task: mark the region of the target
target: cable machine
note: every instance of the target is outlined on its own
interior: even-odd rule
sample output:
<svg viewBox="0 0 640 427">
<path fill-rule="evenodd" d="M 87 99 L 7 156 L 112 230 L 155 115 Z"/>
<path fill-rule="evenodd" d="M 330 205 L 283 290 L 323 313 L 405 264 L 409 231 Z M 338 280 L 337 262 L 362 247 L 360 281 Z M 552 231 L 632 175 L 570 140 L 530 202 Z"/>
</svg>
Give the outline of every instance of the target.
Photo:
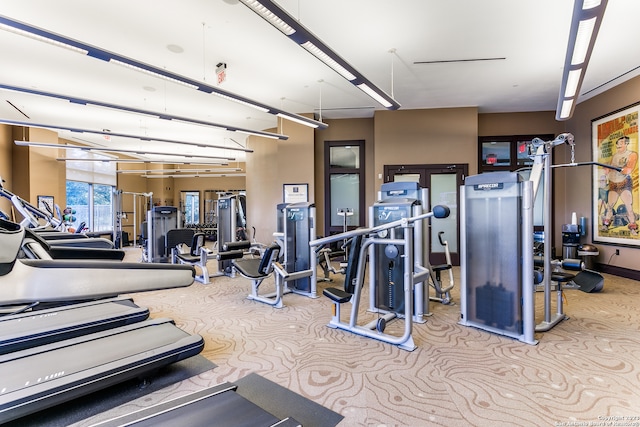
<svg viewBox="0 0 640 427">
<path fill-rule="evenodd" d="M 127 192 L 120 190 L 114 189 L 113 194 L 113 207 L 114 211 L 113 216 L 113 241 L 116 248 L 122 248 L 122 237 L 123 229 L 122 220 L 127 218 L 126 212 L 123 209 L 123 197 L 126 195 L 131 195 L 133 199 L 133 246 L 137 248 L 138 224 L 138 212 L 147 212 L 153 205 L 152 199 L 153 193 L 151 192 L 147 193 Z M 143 230 L 141 226 L 139 230 Z"/>
</svg>

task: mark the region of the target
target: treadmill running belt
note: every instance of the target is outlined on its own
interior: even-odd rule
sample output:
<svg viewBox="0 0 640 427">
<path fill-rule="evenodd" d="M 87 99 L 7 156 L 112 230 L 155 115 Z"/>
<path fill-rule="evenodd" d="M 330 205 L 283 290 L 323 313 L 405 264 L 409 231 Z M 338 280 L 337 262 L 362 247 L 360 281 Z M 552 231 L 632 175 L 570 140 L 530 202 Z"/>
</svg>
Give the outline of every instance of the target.
<svg viewBox="0 0 640 427">
<path fill-rule="evenodd" d="M 204 339 L 198 335 L 190 335 L 176 327 L 170 319 L 157 319 L 137 323 L 20 351 L 0 356 L 0 423 L 9 421 L 129 379 L 133 378 L 200 353 L 204 346 Z"/>
<path fill-rule="evenodd" d="M 142 321 L 148 318 L 150 310 L 136 306 L 131 299 L 116 298 L 68 305 L 54 308 L 32 311 L 8 316 L 0 317 L 0 355 L 20 350 L 50 343 Z"/>
<path fill-rule="evenodd" d="M 182 397 L 99 423 L 95 424 L 94 427 L 120 427 L 124 426 L 149 427 L 208 427 L 214 425 L 218 427 L 242 427 L 301 426 L 298 422 L 290 418 L 281 420 L 235 392 L 237 386 L 230 383 L 224 383 Z"/>
</svg>

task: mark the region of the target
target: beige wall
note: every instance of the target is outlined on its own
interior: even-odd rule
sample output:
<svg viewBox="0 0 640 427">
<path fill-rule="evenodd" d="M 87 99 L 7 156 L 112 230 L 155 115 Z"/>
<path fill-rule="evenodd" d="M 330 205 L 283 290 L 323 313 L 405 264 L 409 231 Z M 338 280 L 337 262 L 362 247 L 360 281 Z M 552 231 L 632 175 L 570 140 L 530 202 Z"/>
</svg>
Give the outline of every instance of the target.
<svg viewBox="0 0 640 427">
<path fill-rule="evenodd" d="M 12 192 L 12 176 L 13 172 L 12 151 L 13 143 L 12 132 L 13 128 L 11 126 L 0 124 L 0 176 L 5 182 L 1 184 L 8 190 Z M 11 217 L 11 202 L 7 199 L 3 197 L 0 197 L 0 210 Z"/>
<path fill-rule="evenodd" d="M 375 113 L 375 134 L 374 167 L 368 177 L 375 180 L 376 192 L 384 180 L 380 177 L 384 164 L 469 164 L 469 174 L 475 174 L 477 170 L 477 154 L 478 116 L 476 108 L 451 108 L 447 109 L 379 111 Z"/>
<path fill-rule="evenodd" d="M 279 118 L 278 128 L 274 131 L 290 136 L 287 140 L 276 140 L 267 138 L 252 136 L 247 139 L 249 148 L 255 151 L 247 155 L 246 169 L 247 173 L 246 181 L 247 199 L 247 222 L 250 227 L 255 227 L 256 231 L 255 237 L 258 242 L 267 243 L 273 240 L 273 234 L 276 229 L 276 208 L 278 204 L 283 202 L 283 184 L 308 184 L 309 192 L 309 201 L 314 202 L 316 197 L 316 191 L 314 175 L 314 129 L 309 127 Z"/>
</svg>

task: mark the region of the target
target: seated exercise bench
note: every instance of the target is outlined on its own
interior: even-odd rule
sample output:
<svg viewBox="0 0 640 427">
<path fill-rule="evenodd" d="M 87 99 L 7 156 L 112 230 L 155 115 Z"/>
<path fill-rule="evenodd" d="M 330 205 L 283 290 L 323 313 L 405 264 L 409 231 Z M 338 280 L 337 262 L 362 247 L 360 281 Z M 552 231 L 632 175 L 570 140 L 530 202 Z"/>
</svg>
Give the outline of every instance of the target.
<svg viewBox="0 0 640 427">
<path fill-rule="evenodd" d="M 205 246 L 205 233 L 197 233 L 192 229 L 175 229 L 167 231 L 167 246 L 171 251 L 171 264 L 185 264 L 193 266 L 198 266 L 202 271 L 202 275 L 196 275 L 195 280 L 205 284 L 210 284 L 210 277 L 207 266 L 209 251 Z M 188 252 L 183 249 L 185 246 L 189 248 Z"/>
<path fill-rule="evenodd" d="M 285 282 L 276 278 L 276 291 L 270 294 L 259 295 L 259 288 L 263 281 L 273 273 L 276 264 L 280 253 L 280 245 L 273 243 L 266 247 L 261 258 L 251 258 L 233 259 L 233 264 L 236 270 L 244 277 L 252 281 L 252 287 L 251 292 L 248 296 L 249 299 L 265 303 L 273 306 L 278 309 L 283 307 L 282 298 L 287 291 Z"/>
<path fill-rule="evenodd" d="M 223 243 L 221 247 L 219 247 L 216 257 L 218 261 L 218 275 L 225 275 L 234 279 L 235 275 L 234 260 L 242 259 L 247 251 L 251 248 L 251 243 L 247 240 L 241 240 L 243 241 L 227 242 Z"/>
</svg>

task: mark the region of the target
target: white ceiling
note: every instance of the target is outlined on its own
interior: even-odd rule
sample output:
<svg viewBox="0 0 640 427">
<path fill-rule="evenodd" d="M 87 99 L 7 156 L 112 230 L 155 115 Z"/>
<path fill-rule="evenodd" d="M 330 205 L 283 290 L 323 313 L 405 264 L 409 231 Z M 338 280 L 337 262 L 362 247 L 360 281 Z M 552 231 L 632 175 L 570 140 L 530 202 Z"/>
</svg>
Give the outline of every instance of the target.
<svg viewBox="0 0 640 427">
<path fill-rule="evenodd" d="M 573 0 L 277 0 L 278 4 L 375 84 L 395 98 L 406 109 L 477 106 L 481 113 L 496 112 L 555 111 L 573 6 Z M 227 63 L 227 78 L 221 88 L 292 113 L 314 113 L 317 119 L 369 116 L 382 107 L 236 0 L 117 0 L 94 2 L 83 0 L 4 0 L 1 15 L 215 86 L 217 63 Z M 21 87 L 256 130 L 276 127 L 276 117 L 242 105 L 26 37 L 0 30 L 1 65 L 0 84 Z M 246 135 L 89 106 L 19 92 L 0 90 L 0 119 L 110 132 L 234 147 L 245 146 Z M 639 74 L 640 0 L 610 0 L 582 87 L 580 102 Z M 221 155 L 221 150 L 104 136 L 60 131 L 61 136 L 72 141 L 144 150 Z M 480 59 L 506 58 L 502 60 L 418 64 L 414 62 Z M 225 150 L 222 155 L 244 160 L 245 152 Z M 9 102 L 29 117 L 21 115 Z M 287 121 L 281 131 L 287 134 Z"/>
</svg>

